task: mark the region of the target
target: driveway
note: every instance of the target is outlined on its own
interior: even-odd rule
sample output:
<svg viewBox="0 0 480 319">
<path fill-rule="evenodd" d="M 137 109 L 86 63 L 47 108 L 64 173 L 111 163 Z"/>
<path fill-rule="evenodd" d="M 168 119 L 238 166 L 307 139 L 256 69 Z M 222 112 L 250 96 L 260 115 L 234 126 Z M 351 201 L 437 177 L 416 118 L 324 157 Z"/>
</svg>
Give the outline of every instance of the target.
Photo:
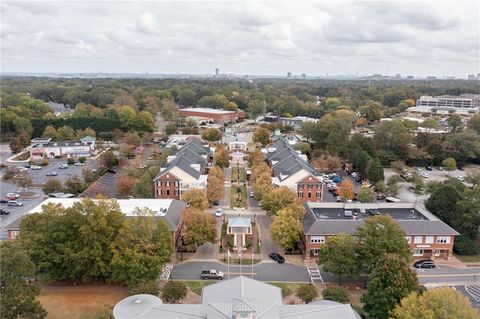
<svg viewBox="0 0 480 319">
<path fill-rule="evenodd" d="M 207 243 L 203 245 L 199 247 L 198 247 L 193 257 L 193 259 L 198 260 L 217 260 L 218 252 L 217 246 L 215 244 L 211 243 Z"/>
<path fill-rule="evenodd" d="M 278 282 L 309 282 L 310 278 L 305 267 L 295 265 L 288 263 L 282 264 L 261 262 L 261 263 L 253 265 L 253 274 L 251 265 L 244 265 L 241 267 L 238 265 L 230 265 L 229 270 L 227 264 L 216 262 L 212 262 L 188 261 L 174 266 L 171 274 L 171 278 L 174 279 L 193 280 L 200 279 L 201 270 L 216 269 L 224 272 L 226 279 L 235 277 L 241 274 L 261 281 Z"/>
<path fill-rule="evenodd" d="M 273 252 L 278 253 L 282 253 L 281 248 L 274 244 L 271 238 L 269 229 L 272 222 L 271 217 L 264 215 L 258 215 L 257 218 L 258 225 L 261 244 L 261 248 L 262 260 L 270 260 L 268 255 Z"/>
</svg>

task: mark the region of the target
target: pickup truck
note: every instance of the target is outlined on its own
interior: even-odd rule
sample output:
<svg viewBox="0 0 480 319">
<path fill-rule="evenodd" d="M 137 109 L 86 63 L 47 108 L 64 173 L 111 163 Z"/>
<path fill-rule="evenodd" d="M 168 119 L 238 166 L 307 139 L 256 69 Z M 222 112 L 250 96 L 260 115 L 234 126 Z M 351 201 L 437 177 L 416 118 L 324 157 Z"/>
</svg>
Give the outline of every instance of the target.
<svg viewBox="0 0 480 319">
<path fill-rule="evenodd" d="M 221 280 L 224 278 L 224 274 L 222 271 L 218 271 L 218 270 L 213 269 L 211 270 L 202 270 L 201 275 L 200 275 L 202 279 L 212 279 Z"/>
</svg>

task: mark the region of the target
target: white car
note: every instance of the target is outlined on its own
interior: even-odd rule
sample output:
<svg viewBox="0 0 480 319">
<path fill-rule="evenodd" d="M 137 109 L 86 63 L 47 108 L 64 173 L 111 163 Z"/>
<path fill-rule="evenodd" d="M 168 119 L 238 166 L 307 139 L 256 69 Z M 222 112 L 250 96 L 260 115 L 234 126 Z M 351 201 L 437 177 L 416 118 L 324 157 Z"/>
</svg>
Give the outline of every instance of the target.
<svg viewBox="0 0 480 319">
<path fill-rule="evenodd" d="M 31 168 L 33 170 L 39 170 L 43 167 L 36 165 L 32 165 Z"/>
<path fill-rule="evenodd" d="M 80 162 L 76 162 L 75 165 L 76 166 L 85 166 L 85 163 Z"/>
<path fill-rule="evenodd" d="M 53 171 L 48 173 L 47 172 L 46 176 L 57 176 L 57 172 Z"/>
<path fill-rule="evenodd" d="M 463 176 L 457 176 L 456 178 L 460 181 L 462 181 L 462 183 L 465 179 L 465 177 Z"/>
<path fill-rule="evenodd" d="M 220 207 L 219 209 L 217 209 L 215 213 L 215 217 L 221 217 L 223 215 L 223 211 Z"/>
<path fill-rule="evenodd" d="M 421 176 L 425 178 L 429 178 L 429 175 L 428 174 L 424 172 L 424 173 L 421 174 Z"/>
<path fill-rule="evenodd" d="M 12 197 L 19 198 L 20 196 L 20 194 L 16 193 L 7 193 L 6 197 Z"/>
<path fill-rule="evenodd" d="M 62 169 L 68 169 L 69 168 L 68 164 L 62 164 L 57 168 Z"/>
<path fill-rule="evenodd" d="M 421 171 L 424 170 L 420 167 L 417 167 L 416 169 L 417 171 Z"/>
</svg>

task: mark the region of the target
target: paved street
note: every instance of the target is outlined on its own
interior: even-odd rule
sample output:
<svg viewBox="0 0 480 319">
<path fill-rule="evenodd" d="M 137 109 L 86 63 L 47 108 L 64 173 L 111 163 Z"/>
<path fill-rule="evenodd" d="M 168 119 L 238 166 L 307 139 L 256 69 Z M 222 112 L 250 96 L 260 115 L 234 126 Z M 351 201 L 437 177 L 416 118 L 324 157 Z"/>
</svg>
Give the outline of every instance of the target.
<svg viewBox="0 0 480 319">
<path fill-rule="evenodd" d="M 265 281 L 292 282 L 307 282 L 310 280 L 306 268 L 287 263 L 283 264 L 279 264 L 272 262 L 262 262 L 253 266 L 253 278 L 258 280 Z M 226 280 L 230 274 L 230 278 L 238 276 L 242 274 L 246 276 L 252 276 L 252 265 L 245 265 L 241 267 L 238 265 L 230 265 L 230 272 L 227 272 L 227 265 L 219 262 L 193 262 L 187 262 L 174 266 L 171 275 L 171 279 L 182 279 L 193 280 L 200 279 L 200 274 L 202 270 L 217 269 L 224 272 Z"/>
<path fill-rule="evenodd" d="M 470 301 L 472 305 L 478 309 L 480 309 L 480 282 L 479 282 L 475 285 L 467 285 L 451 286 L 454 288 L 458 291 L 459 291 L 467 297 Z"/>
<path fill-rule="evenodd" d="M 281 249 L 273 243 L 269 231 L 270 226 L 272 221 L 271 218 L 265 215 L 261 215 L 257 217 L 258 224 L 261 243 L 261 247 L 262 257 L 263 260 L 269 260 L 268 254 L 273 252 L 276 253 L 282 253 Z"/>
</svg>

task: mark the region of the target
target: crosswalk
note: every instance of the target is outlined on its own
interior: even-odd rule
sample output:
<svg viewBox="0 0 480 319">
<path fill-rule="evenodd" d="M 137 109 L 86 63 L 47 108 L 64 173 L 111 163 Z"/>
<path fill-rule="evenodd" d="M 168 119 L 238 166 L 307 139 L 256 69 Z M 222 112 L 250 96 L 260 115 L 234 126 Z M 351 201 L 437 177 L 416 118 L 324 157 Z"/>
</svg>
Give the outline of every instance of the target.
<svg viewBox="0 0 480 319">
<path fill-rule="evenodd" d="M 465 289 L 467 292 L 475 301 L 480 302 L 480 285 L 467 285 L 466 284 Z"/>
<path fill-rule="evenodd" d="M 312 284 L 316 282 L 314 281 L 321 281 L 323 284 L 323 280 L 320 271 L 317 267 L 307 267 L 307 268 Z"/>
</svg>

